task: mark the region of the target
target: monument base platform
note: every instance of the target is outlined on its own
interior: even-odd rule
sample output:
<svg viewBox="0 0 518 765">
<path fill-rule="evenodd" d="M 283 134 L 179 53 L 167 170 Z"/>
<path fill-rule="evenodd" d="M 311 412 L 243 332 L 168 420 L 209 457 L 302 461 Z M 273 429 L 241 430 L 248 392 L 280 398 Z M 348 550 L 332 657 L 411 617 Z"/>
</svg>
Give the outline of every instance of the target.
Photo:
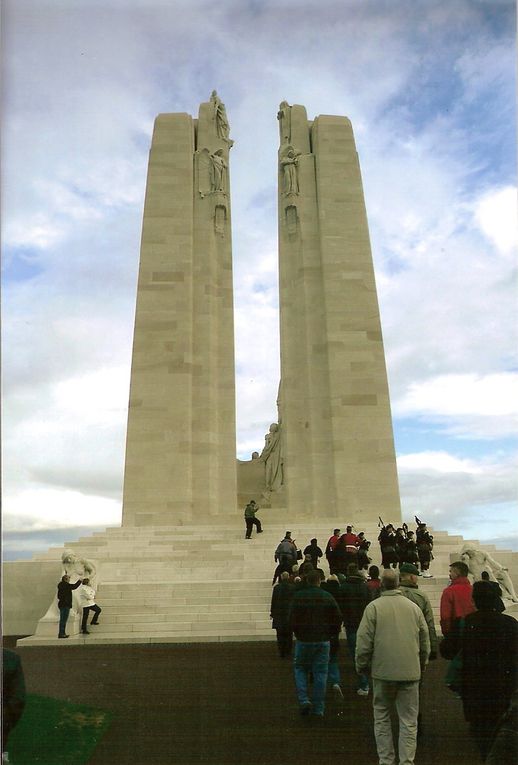
<svg viewBox="0 0 518 765">
<path fill-rule="evenodd" d="M 97 603 L 103 608 L 99 625 L 90 627 L 88 635 L 78 634 L 62 640 L 49 633 L 48 625 L 34 624 L 30 631 L 38 634 L 20 640 L 19 645 L 78 645 L 164 643 L 185 643 L 272 640 L 276 637 L 269 616 L 276 546 L 289 528 L 299 548 L 304 549 L 315 536 L 323 551 L 337 519 L 298 522 L 282 520 L 269 521 L 266 510 L 261 516 L 264 532 L 259 535 L 254 531 L 251 539 L 245 539 L 244 521 L 239 519 L 213 525 L 113 528 L 48 551 L 31 562 L 23 562 L 25 582 L 30 594 L 30 563 L 38 575 L 42 564 L 52 569 L 54 583 L 49 585 L 45 598 L 40 600 L 40 614 L 44 614 L 54 594 L 61 572 L 61 556 L 65 548 L 96 563 L 98 575 Z M 437 621 L 440 594 L 448 582 L 448 567 L 451 559 L 457 559 L 464 539 L 431 529 L 435 539 L 433 578 L 420 580 L 420 586 L 430 597 Z M 17 628 L 8 607 L 12 581 L 16 576 L 16 564 L 11 564 L 8 579 L 4 582 L 5 612 L 14 624 L 4 634 L 28 634 L 29 630 Z M 492 549 L 493 553 L 502 564 L 508 566 L 513 579 L 518 573 L 518 553 Z M 380 565 L 377 526 L 368 523 L 363 529 L 372 542 L 371 553 L 372 563 Z M 34 613 L 35 606 L 26 594 L 23 600 Z M 325 557 L 320 564 L 327 575 L 328 567 Z"/>
</svg>

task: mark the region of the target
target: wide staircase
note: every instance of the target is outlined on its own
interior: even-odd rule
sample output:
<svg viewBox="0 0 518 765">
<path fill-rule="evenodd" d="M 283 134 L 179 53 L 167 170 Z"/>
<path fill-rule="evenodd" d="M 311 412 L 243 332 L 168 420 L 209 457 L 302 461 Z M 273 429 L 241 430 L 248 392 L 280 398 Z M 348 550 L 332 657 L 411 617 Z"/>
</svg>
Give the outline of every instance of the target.
<svg viewBox="0 0 518 765">
<path fill-rule="evenodd" d="M 318 519 L 313 522 L 269 522 L 266 510 L 262 515 L 264 532 L 258 536 L 254 530 L 251 540 L 244 539 L 244 522 L 238 517 L 232 522 L 210 525 L 127 528 L 111 528 L 34 556 L 34 560 L 56 561 L 56 575 L 61 572 L 61 557 L 65 548 L 96 563 L 98 585 L 97 602 L 103 609 L 98 626 L 90 627 L 90 635 L 75 634 L 65 641 L 57 640 L 55 626 L 48 635 L 41 629 L 35 635 L 17 642 L 25 646 L 119 643 L 150 643 L 270 640 L 275 637 L 269 616 L 275 549 L 288 527 L 299 548 L 303 549 L 316 536 L 322 551 L 336 524 L 335 520 Z M 457 559 L 465 540 L 431 528 L 435 540 L 434 557 L 431 568 L 434 578 L 419 580 L 419 587 L 430 596 L 437 623 L 440 594 L 448 582 L 448 568 L 451 560 Z M 485 550 L 508 569 L 513 580 L 518 581 L 518 553 L 475 542 Z M 367 524 L 362 528 L 372 543 L 370 555 L 374 564 L 379 565 L 381 558 L 377 541 L 378 529 L 375 524 Z M 324 557 L 321 564 L 327 575 L 327 563 Z"/>
</svg>

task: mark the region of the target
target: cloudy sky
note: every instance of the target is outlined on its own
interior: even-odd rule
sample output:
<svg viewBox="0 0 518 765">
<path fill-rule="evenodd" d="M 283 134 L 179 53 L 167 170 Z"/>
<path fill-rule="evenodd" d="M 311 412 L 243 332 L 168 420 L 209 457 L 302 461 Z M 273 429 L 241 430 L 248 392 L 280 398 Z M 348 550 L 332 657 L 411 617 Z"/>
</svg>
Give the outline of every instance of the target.
<svg viewBox="0 0 518 765">
<path fill-rule="evenodd" d="M 517 448 L 516 195 L 515 0 L 203 0 L 6 0 L 2 3 L 3 133 L 2 158 L 3 328 L 3 517 L 5 558 L 22 557 L 90 530 L 120 523 L 124 449 L 136 284 L 147 158 L 154 117 L 161 112 L 196 112 L 214 87 L 225 101 L 235 144 L 231 154 L 237 386 L 238 455 L 243 458 L 262 446 L 269 423 L 276 419 L 275 399 L 279 376 L 276 203 L 277 106 L 282 99 L 305 105 L 310 119 L 319 114 L 347 115 L 353 122 L 362 169 L 387 358 L 404 517 L 423 516 L 433 527 L 518 548 L 516 461 Z"/>
</svg>

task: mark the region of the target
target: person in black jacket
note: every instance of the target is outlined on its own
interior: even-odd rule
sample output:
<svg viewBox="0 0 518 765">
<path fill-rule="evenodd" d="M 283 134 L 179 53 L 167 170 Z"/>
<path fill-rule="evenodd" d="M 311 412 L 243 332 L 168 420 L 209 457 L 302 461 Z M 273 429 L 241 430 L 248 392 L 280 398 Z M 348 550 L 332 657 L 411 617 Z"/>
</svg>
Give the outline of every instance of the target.
<svg viewBox="0 0 518 765">
<path fill-rule="evenodd" d="M 66 625 L 70 611 L 72 607 L 72 591 L 76 589 L 82 584 L 82 580 L 80 579 L 73 585 L 70 584 L 70 579 L 69 575 L 65 574 L 57 586 L 58 607 L 60 612 L 59 631 L 58 638 L 68 638 L 69 636 L 65 633 Z"/>
<path fill-rule="evenodd" d="M 355 655 L 357 631 L 366 606 L 371 600 L 371 595 L 364 577 L 358 570 L 357 564 L 349 564 L 345 582 L 341 585 L 338 598 L 338 603 L 341 610 L 349 650 L 354 660 Z M 362 695 L 369 695 L 369 681 L 367 675 L 361 674 L 358 678 L 358 685 L 357 694 Z"/>
<path fill-rule="evenodd" d="M 327 592 L 320 588 L 321 574 L 313 569 L 307 576 L 307 586 L 301 588 L 295 592 L 291 608 L 290 621 L 296 640 L 294 663 L 295 682 L 301 715 L 311 714 L 323 718 L 324 712 L 331 637 L 339 634 L 341 627 L 341 615 L 335 599 Z M 313 678 L 312 695 L 311 702 L 308 693 L 308 676 L 311 671 Z"/>
<path fill-rule="evenodd" d="M 24 710 L 26 702 L 26 692 L 24 675 L 20 657 L 13 651 L 3 648 L 3 655 L 2 678 L 2 753 L 3 757 L 2 762 L 9 762 L 6 750 L 9 735 L 18 722 Z"/>
<path fill-rule="evenodd" d="M 314 569 L 317 569 L 319 560 L 323 555 L 322 549 L 318 546 L 318 542 L 317 538 L 313 538 L 303 551 L 304 555 L 310 555 L 312 564 Z"/>
<path fill-rule="evenodd" d="M 295 586 L 290 580 L 290 574 L 285 571 L 280 574 L 280 582 L 273 588 L 271 602 L 270 617 L 272 620 L 272 627 L 276 630 L 278 650 L 281 658 L 287 657 L 291 655 L 292 649 L 293 633 L 290 624 L 290 610 L 295 590 Z"/>
<path fill-rule="evenodd" d="M 508 709 L 512 696 L 518 685 L 518 622 L 511 617 L 497 611 L 495 594 L 490 582 L 478 581 L 473 584 L 472 596 L 477 610 L 465 617 L 461 640 L 462 655 L 461 692 L 465 719 L 469 722 L 471 732 L 477 744 L 483 761 L 485 760 L 501 717 Z"/>
<path fill-rule="evenodd" d="M 382 567 L 386 569 L 390 568 L 392 566 L 396 568 L 399 561 L 396 549 L 396 536 L 394 528 L 392 524 L 388 524 L 387 526 L 383 526 L 378 536 L 382 558 Z"/>
</svg>

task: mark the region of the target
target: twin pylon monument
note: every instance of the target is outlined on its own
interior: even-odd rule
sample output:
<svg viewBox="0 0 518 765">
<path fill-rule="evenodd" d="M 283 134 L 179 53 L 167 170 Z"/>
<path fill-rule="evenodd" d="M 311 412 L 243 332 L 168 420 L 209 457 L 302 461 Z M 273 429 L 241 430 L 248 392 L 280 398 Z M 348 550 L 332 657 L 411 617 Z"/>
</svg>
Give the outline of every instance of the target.
<svg viewBox="0 0 518 765">
<path fill-rule="evenodd" d="M 281 376 L 278 419 L 271 431 L 261 468 L 263 498 L 280 493 L 285 518 L 340 518 L 357 524 L 383 517 L 398 520 L 401 516 L 395 454 L 381 326 L 360 170 L 351 124 L 346 117 L 320 116 L 309 122 L 303 106 L 282 102 L 277 116 L 280 130 L 278 195 Z M 123 508 L 124 527 L 187 524 L 203 517 L 205 523 L 236 517 L 239 482 L 236 458 L 234 343 L 229 159 L 232 142 L 225 106 L 214 90 L 209 101 L 200 105 L 198 120 L 187 114 L 160 114 L 155 122 L 150 154 L 144 212 L 129 405 Z"/>
</svg>

